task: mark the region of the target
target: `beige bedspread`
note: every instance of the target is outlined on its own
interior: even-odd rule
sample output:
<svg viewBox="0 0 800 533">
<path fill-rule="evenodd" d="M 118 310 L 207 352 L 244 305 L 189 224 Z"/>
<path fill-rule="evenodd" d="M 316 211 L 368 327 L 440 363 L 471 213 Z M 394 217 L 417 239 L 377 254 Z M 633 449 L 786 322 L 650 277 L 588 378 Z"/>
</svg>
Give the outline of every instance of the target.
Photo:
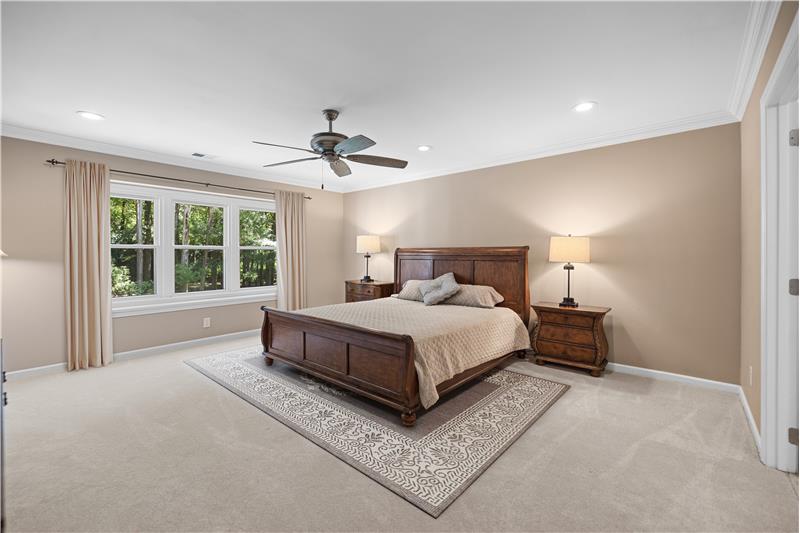
<svg viewBox="0 0 800 533">
<path fill-rule="evenodd" d="M 301 310 L 297 313 L 336 321 L 391 333 L 411 335 L 415 345 L 415 364 L 419 381 L 419 392 L 422 405 L 427 409 L 439 399 L 436 386 L 461 372 L 485 362 L 517 350 L 531 348 L 527 329 L 518 315 L 508 308 L 497 308 L 489 309 L 449 305 L 426 306 L 420 302 L 389 298 L 368 301 L 324 306 Z"/>
</svg>

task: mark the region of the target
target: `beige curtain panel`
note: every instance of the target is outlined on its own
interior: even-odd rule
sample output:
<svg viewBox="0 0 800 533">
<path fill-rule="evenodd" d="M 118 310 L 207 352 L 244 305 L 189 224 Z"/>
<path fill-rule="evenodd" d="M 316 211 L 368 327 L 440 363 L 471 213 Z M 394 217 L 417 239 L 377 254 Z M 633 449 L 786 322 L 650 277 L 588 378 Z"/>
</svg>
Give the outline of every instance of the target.
<svg viewBox="0 0 800 533">
<path fill-rule="evenodd" d="M 107 365 L 113 361 L 112 342 L 110 255 L 110 184 L 108 167 L 104 164 L 67 160 L 65 174 L 65 285 L 68 363 L 69 370 Z"/>
<path fill-rule="evenodd" d="M 275 195 L 276 203 L 276 234 L 278 249 L 278 308 L 285 310 L 294 310 L 303 308 L 307 306 L 306 293 L 306 234 L 304 193 L 277 191 Z"/>
</svg>

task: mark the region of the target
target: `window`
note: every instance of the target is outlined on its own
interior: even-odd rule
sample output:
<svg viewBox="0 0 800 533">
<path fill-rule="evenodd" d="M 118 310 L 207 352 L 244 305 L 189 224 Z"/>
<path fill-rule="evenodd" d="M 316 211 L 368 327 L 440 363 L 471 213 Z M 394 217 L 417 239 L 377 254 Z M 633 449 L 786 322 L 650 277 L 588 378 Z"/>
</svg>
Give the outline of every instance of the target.
<svg viewBox="0 0 800 533">
<path fill-rule="evenodd" d="M 275 300 L 277 276 L 274 203 L 270 201 L 141 185 L 112 183 L 111 206 L 111 239 L 113 316 L 122 316 L 230 304 Z"/>
<path fill-rule="evenodd" d="M 269 211 L 239 210 L 239 274 L 241 287 L 257 287 L 272 286 L 277 283 L 277 276 L 275 230 L 275 213 Z"/>
<path fill-rule="evenodd" d="M 222 207 L 190 204 L 186 203 L 176 203 L 174 207 L 175 224 L 174 239 L 174 284 L 176 293 L 224 289 L 224 212 Z"/>
<path fill-rule="evenodd" d="M 147 295 L 155 293 L 154 278 L 154 256 L 155 252 L 154 229 L 154 210 L 153 201 L 134 198 L 112 197 L 110 205 L 111 218 L 110 231 L 111 235 L 112 285 L 112 297 Z"/>
</svg>

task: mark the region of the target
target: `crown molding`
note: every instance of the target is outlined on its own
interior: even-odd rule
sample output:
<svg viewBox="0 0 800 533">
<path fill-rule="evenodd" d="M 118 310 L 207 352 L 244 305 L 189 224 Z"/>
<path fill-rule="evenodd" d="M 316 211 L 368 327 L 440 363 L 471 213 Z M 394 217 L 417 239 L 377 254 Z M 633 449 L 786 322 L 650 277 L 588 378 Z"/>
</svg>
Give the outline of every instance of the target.
<svg viewBox="0 0 800 533">
<path fill-rule="evenodd" d="M 200 170 L 241 177 L 245 177 L 278 183 L 317 189 L 317 180 L 312 181 L 275 175 L 271 173 L 247 168 L 193 159 L 97 141 L 62 134 L 27 128 L 7 123 L 0 123 L 0 135 L 20 139 L 111 155 Z M 325 191 L 343 192 L 343 188 L 335 180 L 330 185 L 326 183 Z"/>
<path fill-rule="evenodd" d="M 759 71 L 781 6 L 781 2 L 773 1 L 755 1 L 751 2 L 745 26 L 745 32 L 740 53 L 737 71 L 733 87 L 729 99 L 729 111 L 740 121 L 743 116 L 750 99 L 755 82 Z"/>
<path fill-rule="evenodd" d="M 378 188 L 458 173 L 608 146 L 737 122 L 740 120 L 728 111 L 718 111 L 665 122 L 657 123 L 589 138 L 550 145 L 531 151 L 522 152 L 465 166 L 442 168 L 424 173 L 406 175 L 375 185 L 367 185 L 360 187 L 350 187 L 341 181 L 333 186 L 326 185 L 326 190 L 345 193 Z M 276 177 L 249 169 L 193 160 L 181 157 L 105 143 L 1 123 L 2 135 L 27 140 L 172 165 L 305 187 L 316 188 L 304 180 Z"/>
<path fill-rule="evenodd" d="M 378 186 L 366 186 L 358 188 L 345 188 L 345 193 L 378 188 L 453 174 L 548 157 L 642 140 L 699 129 L 734 123 L 740 120 L 726 110 L 693 116 L 676 120 L 653 124 L 579 140 L 555 144 L 543 147 L 533 151 L 528 151 L 514 154 L 500 158 L 465 166 L 438 169 L 430 172 L 408 176 L 383 183 Z"/>
</svg>

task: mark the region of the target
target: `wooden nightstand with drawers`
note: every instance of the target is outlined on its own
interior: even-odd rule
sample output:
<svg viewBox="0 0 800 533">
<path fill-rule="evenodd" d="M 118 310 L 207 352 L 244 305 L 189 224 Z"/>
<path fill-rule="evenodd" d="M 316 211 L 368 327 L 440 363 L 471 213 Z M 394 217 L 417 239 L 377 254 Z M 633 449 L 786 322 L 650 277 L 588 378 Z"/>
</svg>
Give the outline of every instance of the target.
<svg viewBox="0 0 800 533">
<path fill-rule="evenodd" d="M 370 300 L 388 297 L 393 293 L 394 286 L 394 282 L 386 282 L 378 281 L 366 282 L 359 280 L 349 280 L 345 282 L 346 287 L 345 302 L 354 302 Z"/>
<path fill-rule="evenodd" d="M 608 345 L 603 326 L 603 318 L 612 309 L 604 307 L 580 306 L 575 308 L 561 307 L 556 303 L 540 302 L 531 306 L 537 314 L 539 325 L 532 344 L 535 352 L 535 362 L 540 365 L 551 362 L 589 370 L 594 377 L 600 377 L 607 363 Z"/>
</svg>

